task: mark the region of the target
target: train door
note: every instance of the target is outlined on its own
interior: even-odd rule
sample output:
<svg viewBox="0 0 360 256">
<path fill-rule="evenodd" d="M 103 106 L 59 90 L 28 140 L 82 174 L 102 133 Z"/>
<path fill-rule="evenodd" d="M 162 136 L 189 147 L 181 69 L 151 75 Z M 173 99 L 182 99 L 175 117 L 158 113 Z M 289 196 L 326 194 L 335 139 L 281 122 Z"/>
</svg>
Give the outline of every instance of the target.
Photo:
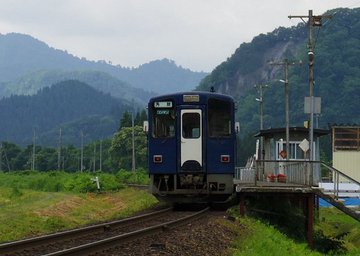
<svg viewBox="0 0 360 256">
<path fill-rule="evenodd" d="M 183 171 L 188 171 L 201 170 L 203 165 L 202 161 L 203 157 L 202 148 L 202 109 L 181 109 L 181 134 L 180 157 L 180 162 L 181 164 L 180 169 Z"/>
</svg>

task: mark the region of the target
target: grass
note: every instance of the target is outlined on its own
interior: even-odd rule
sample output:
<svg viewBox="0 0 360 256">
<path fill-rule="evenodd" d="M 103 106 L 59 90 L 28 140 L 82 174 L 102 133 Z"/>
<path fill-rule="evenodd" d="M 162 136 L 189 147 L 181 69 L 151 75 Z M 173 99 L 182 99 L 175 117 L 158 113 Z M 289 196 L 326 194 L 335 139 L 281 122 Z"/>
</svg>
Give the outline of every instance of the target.
<svg viewBox="0 0 360 256">
<path fill-rule="evenodd" d="M 317 244 L 317 250 L 310 250 L 305 241 L 301 242 L 293 240 L 283 233 L 277 228 L 263 221 L 250 217 L 240 217 L 236 207 L 231 209 L 230 213 L 235 216 L 241 228 L 238 238 L 234 241 L 231 255 L 238 256 L 255 256 L 287 255 L 292 256 L 307 255 L 311 256 L 320 255 L 360 255 L 360 223 L 347 216 L 336 209 L 332 208 L 321 208 L 320 219 L 315 226 L 315 230 L 318 235 L 315 238 L 315 244 Z M 341 248 L 335 246 L 336 250 L 330 250 L 334 244 L 333 238 L 340 240 Z M 318 234 L 322 234 L 321 238 Z"/>
<path fill-rule="evenodd" d="M 349 216 L 348 216 L 335 208 L 321 208 L 320 217 L 315 226 L 316 239 L 318 239 L 318 241 L 315 240 L 320 247 L 318 250 L 325 252 L 326 249 L 331 250 L 335 243 L 339 247 L 343 248 L 344 254 L 349 255 L 360 255 L 360 223 Z"/>
<path fill-rule="evenodd" d="M 92 180 L 95 176 L 99 176 L 101 191 L 116 191 L 125 187 L 125 183 L 148 184 L 149 180 L 148 175 L 145 170 L 140 170 L 133 172 L 122 170 L 115 174 L 103 173 L 92 173 L 82 172 L 69 173 L 62 171 L 51 171 L 47 172 L 29 171 L 4 172 L 0 172 L 0 186 L 21 189 L 30 189 L 38 191 L 57 192 L 72 192 L 79 193 L 96 192 L 97 190 L 96 184 Z"/>
<path fill-rule="evenodd" d="M 130 216 L 134 213 L 150 207 L 157 204 L 157 200 L 152 196 L 144 191 L 129 188 L 123 189 L 118 192 L 97 194 L 91 193 L 84 194 L 76 193 L 50 192 L 44 192 L 25 189 L 11 188 L 0 187 L 0 242 L 15 240 L 38 235 L 77 227 L 108 220 Z"/>
</svg>

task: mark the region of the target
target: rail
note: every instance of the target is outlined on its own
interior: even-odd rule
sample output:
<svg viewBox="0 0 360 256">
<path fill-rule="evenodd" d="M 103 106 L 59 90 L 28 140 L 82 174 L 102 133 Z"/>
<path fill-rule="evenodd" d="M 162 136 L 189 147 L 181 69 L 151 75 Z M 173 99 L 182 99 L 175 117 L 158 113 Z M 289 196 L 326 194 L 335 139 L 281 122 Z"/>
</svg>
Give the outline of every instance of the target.
<svg viewBox="0 0 360 256">
<path fill-rule="evenodd" d="M 104 223 L 71 230 L 46 235 L 27 239 L 21 240 L 0 244 L 0 255 L 11 253 L 15 251 L 19 251 L 24 250 L 31 247 L 45 245 L 53 242 L 57 242 L 69 239 L 73 239 L 82 236 L 91 232 L 104 232 L 107 230 L 117 228 L 122 226 L 141 221 L 143 222 L 155 216 L 160 216 L 172 210 L 172 208 L 168 208 L 149 213 L 120 220 Z"/>
<path fill-rule="evenodd" d="M 198 218 L 210 210 L 209 207 L 200 211 L 179 219 L 160 224 L 135 231 L 115 236 L 105 239 L 71 248 L 56 252 L 45 255 L 48 256 L 61 256 L 68 255 L 66 256 L 75 255 L 87 255 L 91 253 L 97 252 L 108 249 L 115 246 L 119 246 L 119 244 L 128 242 L 145 236 L 164 231 L 165 230 L 177 227 L 184 224 L 188 223 L 188 222 Z"/>
</svg>

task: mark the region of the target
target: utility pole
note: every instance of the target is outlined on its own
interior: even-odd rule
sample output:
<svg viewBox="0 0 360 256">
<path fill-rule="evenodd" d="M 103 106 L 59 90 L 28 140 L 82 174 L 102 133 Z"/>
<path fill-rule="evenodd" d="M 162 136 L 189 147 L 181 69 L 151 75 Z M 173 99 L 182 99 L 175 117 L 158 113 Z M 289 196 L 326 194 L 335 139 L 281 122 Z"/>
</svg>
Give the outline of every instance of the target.
<svg viewBox="0 0 360 256">
<path fill-rule="evenodd" d="M 99 148 L 100 152 L 100 156 L 99 163 L 100 167 L 99 168 L 100 172 L 102 172 L 102 138 L 100 141 L 100 150 Z"/>
<path fill-rule="evenodd" d="M 324 15 L 314 16 L 312 10 L 309 9 L 308 16 L 301 15 L 295 16 L 288 16 L 289 19 L 296 18 L 300 18 L 305 24 L 304 18 L 308 20 L 307 24 L 308 28 L 308 50 L 309 72 L 309 85 L 310 107 L 310 114 L 309 135 L 310 144 L 309 147 L 309 160 L 313 162 L 313 131 L 314 109 L 314 52 L 313 37 L 312 33 L 313 27 L 322 27 L 322 19 L 330 19 L 333 17 L 330 15 Z M 314 165 L 310 164 L 310 174 L 309 176 L 311 185 L 313 182 L 313 166 Z"/>
<path fill-rule="evenodd" d="M 62 170 L 61 169 L 61 159 L 62 143 L 62 129 L 60 128 L 59 132 L 58 153 L 58 171 Z"/>
<path fill-rule="evenodd" d="M 7 168 L 10 173 L 11 171 L 10 164 L 8 159 L 7 156 L 5 148 L 3 146 L 3 150 L 5 158 L 7 164 Z"/>
<path fill-rule="evenodd" d="M 266 88 L 269 86 L 267 85 L 254 85 L 254 89 L 255 88 L 258 90 L 259 94 L 259 98 L 256 98 L 256 101 L 258 101 L 260 105 L 260 130 L 264 129 L 263 128 L 263 92 L 264 88 Z"/>
<path fill-rule="evenodd" d="M 83 172 L 83 158 L 84 154 L 83 149 L 83 141 L 84 135 L 82 129 L 80 133 L 81 139 L 81 149 L 80 164 L 80 172 Z"/>
<path fill-rule="evenodd" d="M 35 132 L 35 128 L 33 128 L 33 144 L 32 157 L 32 161 L 31 170 L 34 171 L 35 169 L 35 149 L 36 151 L 35 140 L 36 136 Z"/>
<path fill-rule="evenodd" d="M 289 129 L 289 86 L 288 73 L 288 69 L 289 65 L 290 65 L 302 64 L 302 61 L 297 62 L 293 61 L 289 61 L 288 59 L 284 59 L 283 61 L 277 62 L 270 62 L 270 65 L 280 65 L 285 67 L 285 80 L 279 80 L 284 83 L 285 87 L 285 117 L 286 137 L 286 160 L 289 160 L 290 151 L 289 142 L 289 136 L 290 138 Z"/>
<path fill-rule="evenodd" d="M 96 170 L 96 142 L 94 143 L 94 147 L 93 162 L 93 171 L 95 174 Z"/>
<path fill-rule="evenodd" d="M 131 113 L 132 121 L 132 171 L 135 171 L 136 166 L 135 165 L 135 142 L 134 125 L 134 102 L 132 99 L 132 115 Z"/>
<path fill-rule="evenodd" d="M 254 89 L 255 88 L 258 90 L 259 94 L 259 98 L 256 98 L 256 101 L 258 101 L 260 106 L 260 131 L 263 130 L 263 100 L 264 102 L 263 95 L 263 90 L 269 86 L 267 85 L 254 85 Z M 258 157 L 261 159 L 259 160 L 264 160 L 265 156 L 264 145 L 264 140 L 262 135 L 260 138 L 260 150 Z M 264 177 L 264 171 L 263 164 L 261 164 L 262 174 L 262 180 Z"/>
<path fill-rule="evenodd" d="M 2 142 L 0 142 L 0 173 L 2 170 Z"/>
</svg>

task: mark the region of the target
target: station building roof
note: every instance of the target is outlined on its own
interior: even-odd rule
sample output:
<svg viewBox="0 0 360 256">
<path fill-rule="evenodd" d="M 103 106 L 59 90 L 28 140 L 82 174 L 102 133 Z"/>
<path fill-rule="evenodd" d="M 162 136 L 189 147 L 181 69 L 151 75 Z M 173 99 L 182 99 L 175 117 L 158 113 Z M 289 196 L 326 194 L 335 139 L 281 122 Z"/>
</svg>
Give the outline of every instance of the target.
<svg viewBox="0 0 360 256">
<path fill-rule="evenodd" d="M 280 134 L 284 134 L 286 133 L 286 129 L 285 127 L 283 128 L 273 128 L 260 130 L 257 134 L 253 135 L 256 137 L 272 137 L 275 135 Z M 305 134 L 303 135 L 309 134 L 309 129 L 304 127 L 289 127 L 289 132 L 293 134 L 295 133 L 298 134 Z M 330 130 L 326 129 L 313 129 L 314 136 L 316 137 L 320 137 L 326 135 L 330 133 Z"/>
</svg>

